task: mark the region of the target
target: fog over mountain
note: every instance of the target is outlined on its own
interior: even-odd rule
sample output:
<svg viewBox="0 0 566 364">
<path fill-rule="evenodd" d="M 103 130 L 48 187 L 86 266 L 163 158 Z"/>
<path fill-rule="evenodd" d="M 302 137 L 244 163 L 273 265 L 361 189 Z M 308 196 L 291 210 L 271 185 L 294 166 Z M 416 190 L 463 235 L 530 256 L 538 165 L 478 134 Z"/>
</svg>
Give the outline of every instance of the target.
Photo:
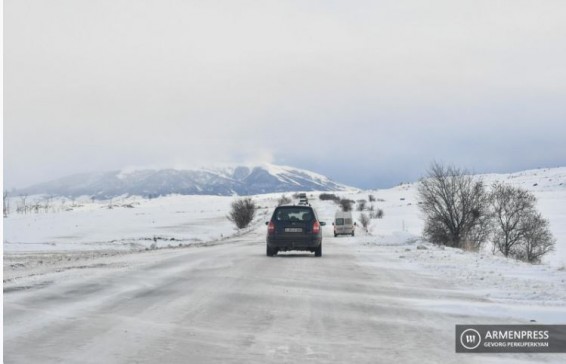
<svg viewBox="0 0 566 364">
<path fill-rule="evenodd" d="M 335 182 L 324 176 L 310 171 L 289 167 L 270 164 L 252 166 L 235 166 L 186 170 L 171 169 L 120 171 L 114 171 L 98 173 L 78 174 L 35 185 L 15 191 L 15 194 L 43 194 L 73 197 L 88 195 L 100 199 L 104 199 L 124 195 L 156 196 L 172 194 L 195 195 L 249 195 L 280 192 L 345 190 L 351 187 Z"/>
</svg>

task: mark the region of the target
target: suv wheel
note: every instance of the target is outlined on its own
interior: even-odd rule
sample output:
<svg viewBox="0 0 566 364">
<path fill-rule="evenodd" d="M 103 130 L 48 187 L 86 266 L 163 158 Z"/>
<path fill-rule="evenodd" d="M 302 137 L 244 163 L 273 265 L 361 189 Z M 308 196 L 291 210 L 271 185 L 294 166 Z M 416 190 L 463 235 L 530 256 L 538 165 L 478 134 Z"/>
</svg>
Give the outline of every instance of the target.
<svg viewBox="0 0 566 364">
<path fill-rule="evenodd" d="M 315 257 L 321 257 L 322 253 L 322 243 L 321 243 L 318 248 L 315 249 Z"/>
<path fill-rule="evenodd" d="M 277 254 L 277 251 L 276 250 L 271 248 L 268 245 L 266 248 L 266 255 L 270 257 L 271 257 Z"/>
</svg>

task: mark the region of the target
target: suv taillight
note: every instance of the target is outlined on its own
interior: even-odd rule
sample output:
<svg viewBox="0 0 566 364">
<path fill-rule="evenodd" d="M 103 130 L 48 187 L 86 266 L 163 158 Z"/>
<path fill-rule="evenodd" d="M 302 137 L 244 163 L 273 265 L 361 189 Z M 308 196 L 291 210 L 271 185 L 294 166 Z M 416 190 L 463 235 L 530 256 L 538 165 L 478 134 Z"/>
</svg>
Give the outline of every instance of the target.
<svg viewBox="0 0 566 364">
<path fill-rule="evenodd" d="M 273 221 L 270 221 L 268 225 L 268 234 L 272 235 L 273 233 L 274 235 L 275 229 L 275 223 L 274 225 Z"/>
<path fill-rule="evenodd" d="M 318 234 L 320 231 L 320 223 L 317 221 L 316 220 L 313 224 L 313 226 L 312 230 L 313 234 Z"/>
</svg>

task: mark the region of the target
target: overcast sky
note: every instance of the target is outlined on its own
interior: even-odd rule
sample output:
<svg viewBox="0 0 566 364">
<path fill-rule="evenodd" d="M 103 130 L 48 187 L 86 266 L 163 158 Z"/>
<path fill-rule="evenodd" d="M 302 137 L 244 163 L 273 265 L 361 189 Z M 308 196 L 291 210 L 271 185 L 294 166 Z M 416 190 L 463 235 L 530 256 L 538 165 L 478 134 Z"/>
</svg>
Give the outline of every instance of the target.
<svg viewBox="0 0 566 364">
<path fill-rule="evenodd" d="M 364 1 L 234 1 L 4 0 L 4 181 L 7 188 L 19 187 L 75 173 L 137 167 L 188 167 L 222 163 L 267 161 L 310 169 L 342 182 L 361 187 L 385 187 L 419 178 L 434 159 L 479 172 L 504 172 L 566 165 L 566 1 L 493 1 L 424 1 L 420 0 Z"/>
</svg>

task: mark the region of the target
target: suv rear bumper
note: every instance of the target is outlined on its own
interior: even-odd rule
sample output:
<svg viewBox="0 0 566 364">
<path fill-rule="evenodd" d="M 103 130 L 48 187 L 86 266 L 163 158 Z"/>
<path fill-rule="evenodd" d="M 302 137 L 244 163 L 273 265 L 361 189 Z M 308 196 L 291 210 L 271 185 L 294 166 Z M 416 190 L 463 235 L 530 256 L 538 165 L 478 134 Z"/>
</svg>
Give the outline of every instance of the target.
<svg viewBox="0 0 566 364">
<path fill-rule="evenodd" d="M 313 250 L 319 247 L 322 242 L 322 236 L 308 237 L 301 237 L 279 236 L 267 236 L 267 245 L 271 248 L 275 248 L 279 250 Z"/>
</svg>

